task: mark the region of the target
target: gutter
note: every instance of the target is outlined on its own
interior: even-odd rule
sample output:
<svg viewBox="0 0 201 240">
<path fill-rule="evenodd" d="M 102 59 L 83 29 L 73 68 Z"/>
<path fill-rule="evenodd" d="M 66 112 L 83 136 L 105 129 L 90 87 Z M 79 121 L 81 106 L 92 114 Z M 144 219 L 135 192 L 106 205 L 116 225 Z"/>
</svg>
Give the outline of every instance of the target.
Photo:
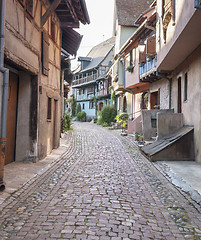
<svg viewBox="0 0 201 240">
<path fill-rule="evenodd" d="M 2 191 L 5 189 L 5 185 L 3 180 L 4 176 L 4 171 L 6 148 L 6 131 L 7 111 L 8 92 L 9 82 L 9 71 L 8 69 L 4 67 L 4 38 L 5 38 L 4 34 L 5 14 L 5 0 L 1 0 L 0 7 L 0 19 L 1 23 L 0 28 L 0 70 L 3 74 L 3 94 L 2 99 L 1 118 L 1 123 L 0 142 L 0 191 Z"/>
</svg>

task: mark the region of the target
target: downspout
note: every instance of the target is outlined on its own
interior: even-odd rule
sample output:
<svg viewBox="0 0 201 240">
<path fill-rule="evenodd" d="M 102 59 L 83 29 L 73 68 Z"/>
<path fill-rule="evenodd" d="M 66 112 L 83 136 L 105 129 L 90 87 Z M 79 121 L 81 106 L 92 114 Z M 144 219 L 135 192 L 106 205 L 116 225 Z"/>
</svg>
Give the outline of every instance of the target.
<svg viewBox="0 0 201 240">
<path fill-rule="evenodd" d="M 7 111 L 7 103 L 8 97 L 9 77 L 9 71 L 8 69 L 3 67 L 4 65 L 4 32 L 5 12 L 5 0 L 1 0 L 0 7 L 0 33 L 0 70 L 3 74 L 3 94 L 2 98 L 1 117 L 1 123 L 0 142 L 0 191 L 4 191 L 5 187 L 3 179 L 4 175 L 4 171 L 6 147 L 6 131 Z"/>
</svg>

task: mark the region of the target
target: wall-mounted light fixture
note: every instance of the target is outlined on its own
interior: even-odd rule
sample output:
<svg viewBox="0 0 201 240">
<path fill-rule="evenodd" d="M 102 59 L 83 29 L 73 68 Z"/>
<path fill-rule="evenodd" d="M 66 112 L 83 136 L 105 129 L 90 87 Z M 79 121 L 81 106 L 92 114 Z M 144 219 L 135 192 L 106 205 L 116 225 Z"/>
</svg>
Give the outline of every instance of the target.
<svg viewBox="0 0 201 240">
<path fill-rule="evenodd" d="M 146 46 L 144 42 L 141 40 L 140 41 L 138 47 L 140 52 L 143 53 L 145 50 L 145 46 Z"/>
</svg>

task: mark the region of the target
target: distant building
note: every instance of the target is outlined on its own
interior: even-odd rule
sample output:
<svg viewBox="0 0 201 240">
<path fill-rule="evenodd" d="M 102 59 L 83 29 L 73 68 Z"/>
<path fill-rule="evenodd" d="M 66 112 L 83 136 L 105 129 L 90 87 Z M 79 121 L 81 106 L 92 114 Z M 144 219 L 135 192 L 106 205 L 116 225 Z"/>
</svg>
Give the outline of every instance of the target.
<svg viewBox="0 0 201 240">
<path fill-rule="evenodd" d="M 88 120 L 93 118 L 97 116 L 97 112 L 101 110 L 103 106 L 107 105 L 111 103 L 110 98 L 110 92 L 109 87 L 111 86 L 111 82 L 107 75 L 109 69 L 112 64 L 112 62 L 114 55 L 114 50 L 115 38 L 113 37 L 105 41 L 92 48 L 92 49 L 86 57 L 79 57 L 78 59 L 81 63 L 78 69 L 74 73 L 73 81 L 72 86 L 75 92 L 77 104 L 81 104 L 81 110 L 86 112 Z"/>
</svg>

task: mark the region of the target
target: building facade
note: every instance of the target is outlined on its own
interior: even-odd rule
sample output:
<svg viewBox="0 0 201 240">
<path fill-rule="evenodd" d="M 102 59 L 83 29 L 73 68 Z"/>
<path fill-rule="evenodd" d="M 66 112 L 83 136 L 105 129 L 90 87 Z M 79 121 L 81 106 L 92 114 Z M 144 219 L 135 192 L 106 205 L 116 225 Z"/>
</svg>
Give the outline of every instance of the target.
<svg viewBox="0 0 201 240">
<path fill-rule="evenodd" d="M 16 161 L 36 161 L 43 158 L 55 148 L 59 147 L 61 124 L 61 81 L 60 77 L 61 55 L 61 48 L 64 48 L 70 54 L 75 55 L 80 43 L 82 37 L 71 28 L 74 27 L 79 27 L 79 21 L 84 24 L 89 23 L 89 18 L 84 0 L 82 6 L 78 3 L 70 7 L 81 7 L 81 9 L 72 12 L 68 5 L 65 1 L 20 0 L 7 0 L 1 2 L 1 21 L 4 34 L 4 38 L 1 38 L 1 43 L 4 59 L 1 64 L 9 71 L 8 86 L 8 100 L 5 96 L 5 101 L 1 103 L 1 119 L 6 119 L 6 125 L 4 120 L 1 121 L 1 139 L 6 138 L 5 157 L 1 157 L 1 166 Z M 6 95 L 5 80 L 5 75 L 1 75 L 1 97 Z M 1 151 L 0 156 L 4 155 Z"/>
</svg>

